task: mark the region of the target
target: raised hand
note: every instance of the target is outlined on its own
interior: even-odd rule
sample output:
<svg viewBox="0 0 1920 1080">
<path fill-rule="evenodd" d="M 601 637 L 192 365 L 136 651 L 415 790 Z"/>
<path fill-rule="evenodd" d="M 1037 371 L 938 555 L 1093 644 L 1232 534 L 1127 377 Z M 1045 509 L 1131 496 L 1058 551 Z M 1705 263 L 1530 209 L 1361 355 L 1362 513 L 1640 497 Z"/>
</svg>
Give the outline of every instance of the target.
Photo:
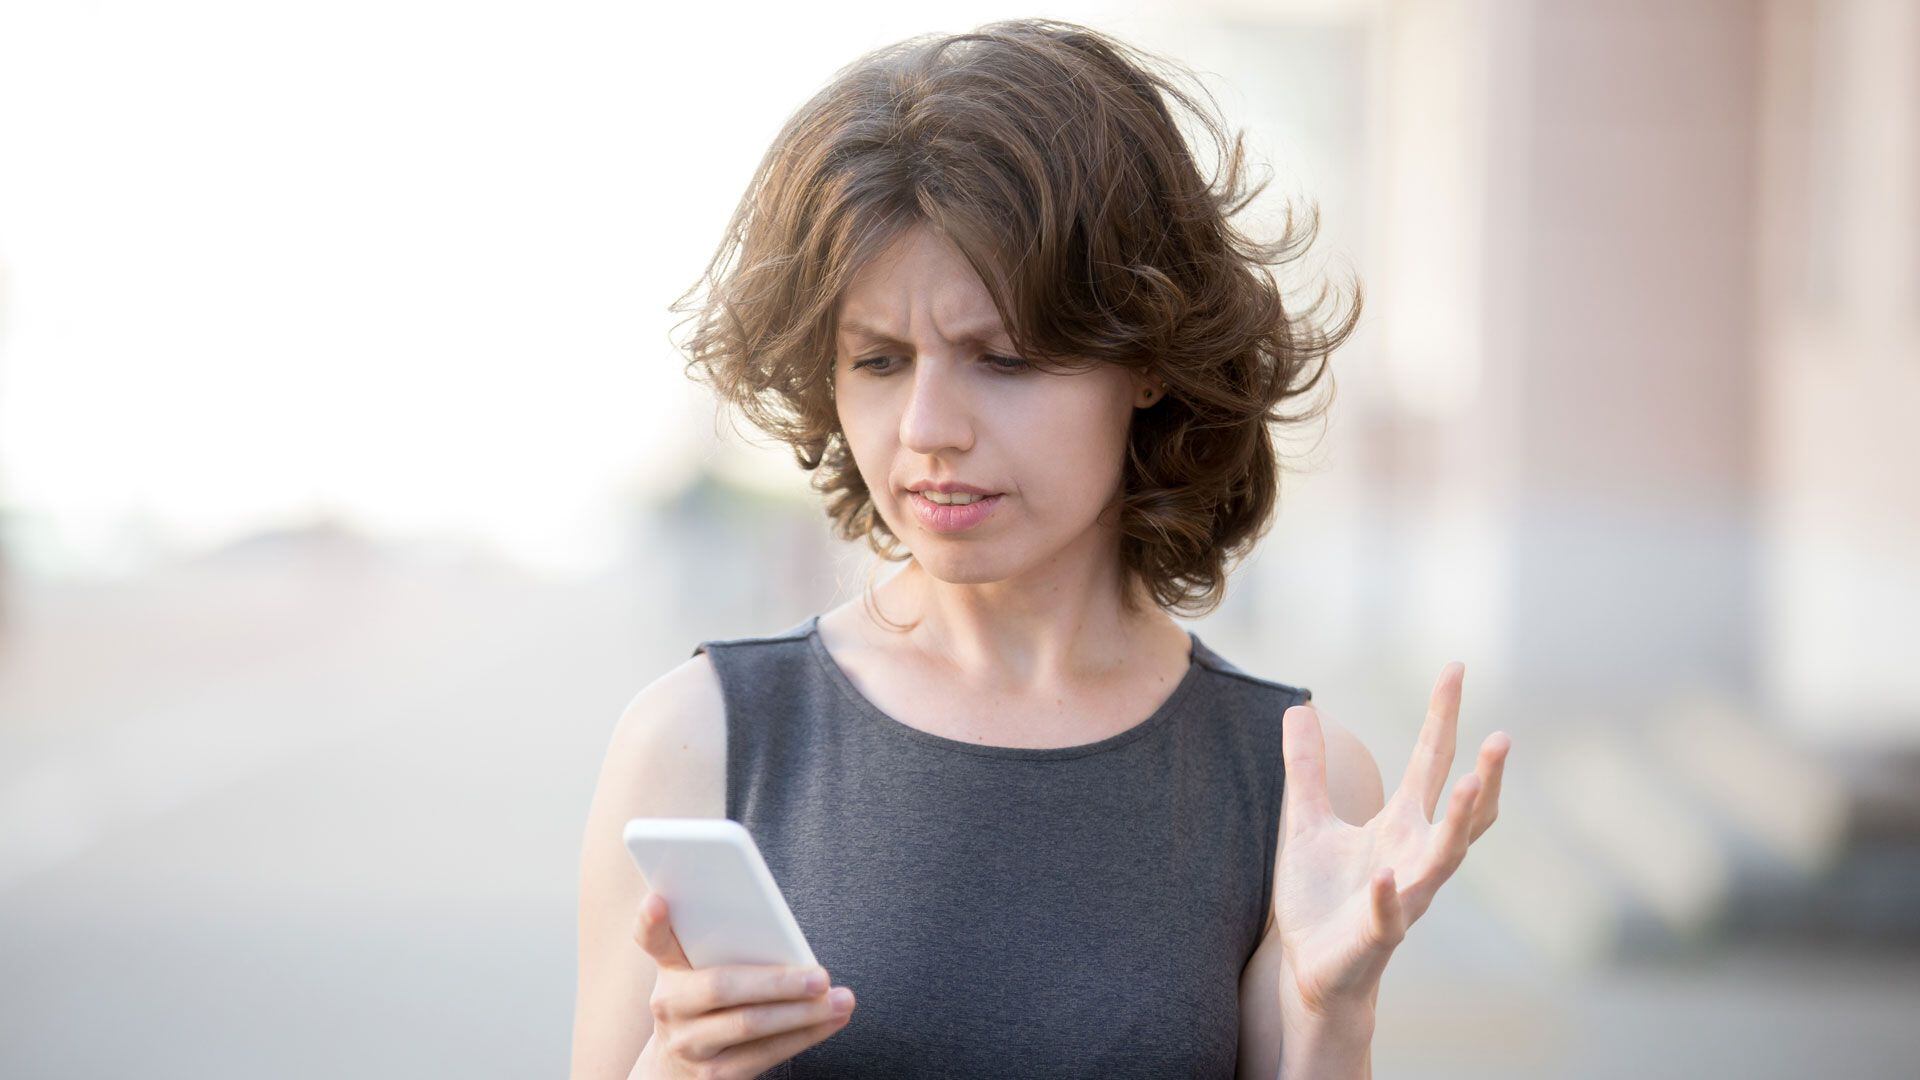
<svg viewBox="0 0 1920 1080">
<path fill-rule="evenodd" d="M 1336 817 L 1328 796 L 1324 738 L 1318 715 L 1310 705 L 1290 707 L 1283 719 L 1283 752 L 1286 769 L 1281 827 L 1283 838 L 1273 894 L 1283 953 L 1281 989 L 1284 1015 L 1289 1009 L 1332 1017 L 1350 1009 L 1371 1011 L 1387 960 L 1410 926 L 1429 908 L 1437 891 L 1461 863 L 1469 847 L 1495 820 L 1501 779 L 1511 740 L 1504 732 L 1493 732 L 1481 745 L 1476 770 L 1455 784 L 1444 818 L 1437 825 L 1433 819 L 1454 758 L 1464 664 L 1446 664 L 1433 689 L 1424 724 L 1400 785 L 1377 814 L 1363 825 L 1352 825 Z"/>
</svg>

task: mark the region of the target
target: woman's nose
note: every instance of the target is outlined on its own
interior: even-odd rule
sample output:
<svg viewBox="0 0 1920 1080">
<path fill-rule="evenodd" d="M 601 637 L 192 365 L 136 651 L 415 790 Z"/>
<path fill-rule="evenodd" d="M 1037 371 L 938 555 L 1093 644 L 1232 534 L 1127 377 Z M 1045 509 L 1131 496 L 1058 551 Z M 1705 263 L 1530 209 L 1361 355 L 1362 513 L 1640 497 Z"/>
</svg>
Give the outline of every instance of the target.
<svg viewBox="0 0 1920 1080">
<path fill-rule="evenodd" d="M 953 365 L 930 359 L 923 353 L 915 364 L 910 376 L 912 381 L 901 420 L 900 439 L 903 448 L 920 453 L 932 453 L 945 449 L 969 450 L 973 439 L 972 405 L 965 380 Z"/>
</svg>

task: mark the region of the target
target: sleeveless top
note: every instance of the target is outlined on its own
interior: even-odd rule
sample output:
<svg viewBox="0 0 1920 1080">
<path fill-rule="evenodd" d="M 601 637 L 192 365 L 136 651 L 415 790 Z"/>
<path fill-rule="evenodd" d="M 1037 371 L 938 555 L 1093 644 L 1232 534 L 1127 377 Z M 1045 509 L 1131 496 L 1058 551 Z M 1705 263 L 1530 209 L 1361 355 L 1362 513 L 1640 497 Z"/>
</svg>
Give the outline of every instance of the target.
<svg viewBox="0 0 1920 1080">
<path fill-rule="evenodd" d="M 1208 649 L 1191 630 L 1190 667 L 1171 695 L 1147 720 L 1098 742 L 1059 748 L 1001 747 L 946 738 L 896 721 L 863 696 L 824 646 L 816 615 L 780 635 L 700 642 L 718 675 L 727 714 L 725 814 L 749 830 L 821 965 L 858 1000 L 848 1025 L 762 1077 L 1234 1077 L 1237 1064 L 1240 978 L 1265 926 L 1283 785 L 1281 714 L 1311 691 L 1251 676 Z"/>
</svg>

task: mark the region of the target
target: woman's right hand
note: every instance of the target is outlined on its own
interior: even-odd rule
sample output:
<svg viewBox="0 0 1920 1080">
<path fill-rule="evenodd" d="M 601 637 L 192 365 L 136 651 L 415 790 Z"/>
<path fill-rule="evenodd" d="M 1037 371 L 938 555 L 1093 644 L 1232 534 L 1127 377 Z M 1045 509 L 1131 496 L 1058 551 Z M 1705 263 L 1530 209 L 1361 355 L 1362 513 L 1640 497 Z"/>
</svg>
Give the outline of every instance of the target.
<svg viewBox="0 0 1920 1080">
<path fill-rule="evenodd" d="M 654 1028 L 629 1080 L 666 1080 L 670 1078 L 752 1078 L 836 1033 L 848 1022 L 853 1008 L 853 991 L 843 986 L 829 990 L 825 969 L 774 965 L 718 965 L 695 969 L 689 964 L 671 928 L 665 899 L 650 891 L 642 896 L 635 939 L 656 963 L 658 969 L 650 1003 Z M 805 981 L 810 974 L 817 979 L 816 990 Z"/>
</svg>

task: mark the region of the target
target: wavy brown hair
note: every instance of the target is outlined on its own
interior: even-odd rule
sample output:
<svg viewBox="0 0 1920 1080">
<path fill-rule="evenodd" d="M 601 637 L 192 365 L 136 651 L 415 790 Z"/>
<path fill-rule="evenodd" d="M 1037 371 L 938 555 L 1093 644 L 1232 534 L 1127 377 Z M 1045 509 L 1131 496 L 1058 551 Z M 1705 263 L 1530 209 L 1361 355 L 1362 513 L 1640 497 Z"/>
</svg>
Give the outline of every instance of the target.
<svg viewBox="0 0 1920 1080">
<path fill-rule="evenodd" d="M 1327 286 L 1303 313 L 1289 312 L 1270 268 L 1298 258 L 1318 232 L 1317 208 L 1298 223 L 1290 206 L 1278 241 L 1260 243 L 1230 223 L 1266 186 L 1247 182 L 1242 133 L 1228 132 L 1191 74 L 1092 29 L 1051 19 L 992 22 L 966 34 L 918 36 L 860 57 L 790 117 L 763 158 L 703 278 L 671 306 L 683 319 L 688 372 L 763 431 L 788 444 L 826 502 L 836 533 L 896 562 L 908 556 L 879 514 L 838 422 L 833 388 L 837 302 L 859 268 L 910 225 L 928 224 L 955 244 L 982 279 L 1017 350 L 1042 371 L 1070 371 L 1108 362 L 1159 376 L 1168 391 L 1157 403 L 1133 413 L 1119 507 L 1123 573 L 1165 610 L 1198 615 L 1219 605 L 1229 568 L 1268 530 L 1276 511 L 1280 469 L 1270 425 L 1308 420 L 1332 402 L 1290 406 L 1317 385 L 1359 318 L 1362 290 L 1357 280 L 1346 316 L 1322 323 Z M 1216 152 L 1217 176 L 1205 178 L 1176 119 L 1176 108 Z M 1136 589 L 1121 590 L 1130 611 Z"/>
</svg>

